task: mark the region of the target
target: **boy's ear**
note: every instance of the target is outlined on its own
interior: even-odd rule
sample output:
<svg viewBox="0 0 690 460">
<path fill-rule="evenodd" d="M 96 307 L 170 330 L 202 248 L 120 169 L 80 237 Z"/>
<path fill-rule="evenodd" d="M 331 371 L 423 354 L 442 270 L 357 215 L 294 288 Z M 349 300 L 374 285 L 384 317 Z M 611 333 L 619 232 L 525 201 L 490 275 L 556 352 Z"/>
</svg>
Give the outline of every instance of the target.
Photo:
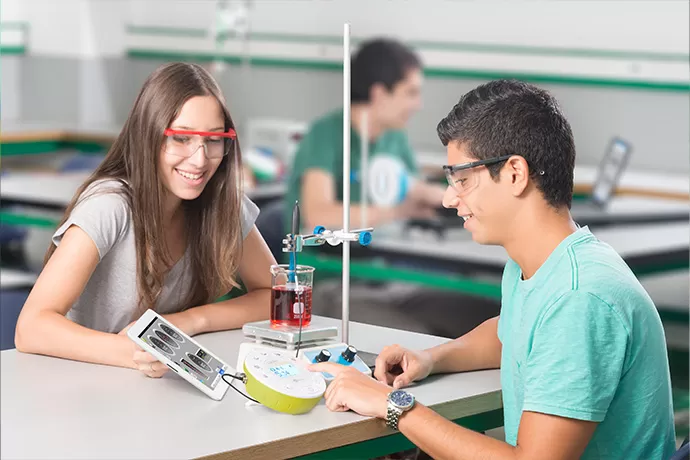
<svg viewBox="0 0 690 460">
<path fill-rule="evenodd" d="M 516 155 L 508 159 L 505 166 L 501 169 L 503 177 L 510 185 L 513 196 L 521 196 L 525 191 L 529 183 L 529 166 L 523 157 Z"/>
</svg>

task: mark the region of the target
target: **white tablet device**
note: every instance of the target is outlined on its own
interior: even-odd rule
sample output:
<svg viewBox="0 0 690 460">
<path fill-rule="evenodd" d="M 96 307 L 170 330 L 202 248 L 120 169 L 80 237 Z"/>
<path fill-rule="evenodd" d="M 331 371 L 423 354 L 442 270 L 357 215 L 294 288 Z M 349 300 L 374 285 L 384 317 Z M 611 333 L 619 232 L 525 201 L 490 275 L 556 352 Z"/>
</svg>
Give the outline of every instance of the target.
<svg viewBox="0 0 690 460">
<path fill-rule="evenodd" d="M 196 342 L 154 311 L 149 309 L 140 318 L 127 332 L 130 339 L 182 377 L 214 400 L 221 400 L 230 385 L 223 380 L 222 375 L 226 373 L 234 374 L 235 370 Z"/>
</svg>

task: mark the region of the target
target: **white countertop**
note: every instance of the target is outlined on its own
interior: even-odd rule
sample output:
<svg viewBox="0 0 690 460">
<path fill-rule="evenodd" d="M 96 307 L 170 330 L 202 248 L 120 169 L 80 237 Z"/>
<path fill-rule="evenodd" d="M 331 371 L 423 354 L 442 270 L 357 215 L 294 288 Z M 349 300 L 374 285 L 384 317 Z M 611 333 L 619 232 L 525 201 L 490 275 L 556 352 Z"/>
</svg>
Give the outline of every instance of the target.
<svg viewBox="0 0 690 460">
<path fill-rule="evenodd" d="M 381 421 L 362 417 L 351 412 L 337 413 L 328 411 L 323 401 L 307 414 L 296 416 L 281 414 L 261 406 L 247 405 L 244 397 L 229 389 L 222 402 L 212 400 L 173 373 L 169 373 L 161 379 L 150 379 L 133 370 L 83 363 L 7 350 L 2 352 L 1 401 L 2 458 L 21 459 L 52 458 L 88 459 L 110 458 L 127 459 L 164 459 L 193 458 L 227 452 L 230 458 L 285 458 L 392 433 Z M 457 418 L 501 408 L 499 370 L 435 376 L 409 389 L 421 403 L 439 408 L 449 418 Z M 361 350 L 377 353 L 385 346 L 395 342 L 417 350 L 445 342 L 443 338 L 355 323 L 350 324 L 350 343 Z M 199 336 L 197 340 L 234 367 L 243 334 L 238 330 Z M 328 320 L 339 327 L 340 320 Z"/>
<path fill-rule="evenodd" d="M 21 288 L 26 287 L 31 287 L 34 283 L 37 277 L 35 274 L 14 269 L 2 268 L 0 271 L 0 288 L 5 289 Z"/>
<path fill-rule="evenodd" d="M 12 172 L 2 177 L 0 181 L 0 195 L 5 199 L 36 204 L 43 204 L 66 207 L 72 199 L 80 185 L 91 175 L 87 172 L 54 173 L 50 172 Z M 280 196 L 285 193 L 286 184 L 278 183 L 276 184 L 261 184 L 253 188 L 246 189 L 247 196 L 252 199 L 261 199 L 267 197 Z"/>
</svg>

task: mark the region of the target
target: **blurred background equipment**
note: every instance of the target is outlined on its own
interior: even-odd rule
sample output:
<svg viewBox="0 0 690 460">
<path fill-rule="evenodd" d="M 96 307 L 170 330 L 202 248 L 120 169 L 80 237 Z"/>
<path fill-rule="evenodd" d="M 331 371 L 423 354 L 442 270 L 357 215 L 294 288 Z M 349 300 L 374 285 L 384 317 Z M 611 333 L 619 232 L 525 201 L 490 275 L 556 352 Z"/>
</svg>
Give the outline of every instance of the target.
<svg viewBox="0 0 690 460">
<path fill-rule="evenodd" d="M 292 163 L 297 146 L 301 140 L 307 127 L 306 123 L 293 120 L 264 118 L 249 119 L 245 138 L 253 154 L 260 154 L 273 160 L 274 166 L 268 166 L 269 161 L 262 162 L 249 158 L 249 162 L 256 171 L 258 180 L 269 181 L 282 180 L 286 170 Z M 262 173 L 262 165 L 267 171 Z M 256 166 L 252 165 L 255 160 Z"/>
</svg>

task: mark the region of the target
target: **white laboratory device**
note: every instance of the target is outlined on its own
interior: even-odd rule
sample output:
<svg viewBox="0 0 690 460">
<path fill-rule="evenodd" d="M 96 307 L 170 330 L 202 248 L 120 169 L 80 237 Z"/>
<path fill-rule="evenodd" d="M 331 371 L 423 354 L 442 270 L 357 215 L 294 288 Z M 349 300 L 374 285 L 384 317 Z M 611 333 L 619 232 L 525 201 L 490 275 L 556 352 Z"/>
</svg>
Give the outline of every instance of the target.
<svg viewBox="0 0 690 460">
<path fill-rule="evenodd" d="M 246 355 L 242 368 L 245 375 L 245 387 L 248 394 L 259 401 L 263 405 L 279 412 L 296 415 L 310 411 L 321 399 L 326 389 L 326 383 L 324 378 L 321 374 L 308 371 L 305 362 L 293 356 L 286 351 L 274 349 L 254 349 Z"/>
<path fill-rule="evenodd" d="M 338 328 L 328 324 L 321 318 L 313 317 L 309 326 L 302 328 L 291 326 L 279 326 L 271 325 L 270 320 L 248 323 L 243 326 L 243 332 L 250 341 L 241 344 L 237 363 L 237 369 L 242 369 L 249 354 L 258 351 L 267 352 L 279 350 L 283 350 L 290 355 L 308 364 L 328 361 L 355 368 L 365 374 L 371 376 L 372 374 L 370 367 L 363 361 L 354 347 L 338 340 Z M 324 372 L 323 377 L 328 381 L 334 379 L 332 375 Z"/>
</svg>

